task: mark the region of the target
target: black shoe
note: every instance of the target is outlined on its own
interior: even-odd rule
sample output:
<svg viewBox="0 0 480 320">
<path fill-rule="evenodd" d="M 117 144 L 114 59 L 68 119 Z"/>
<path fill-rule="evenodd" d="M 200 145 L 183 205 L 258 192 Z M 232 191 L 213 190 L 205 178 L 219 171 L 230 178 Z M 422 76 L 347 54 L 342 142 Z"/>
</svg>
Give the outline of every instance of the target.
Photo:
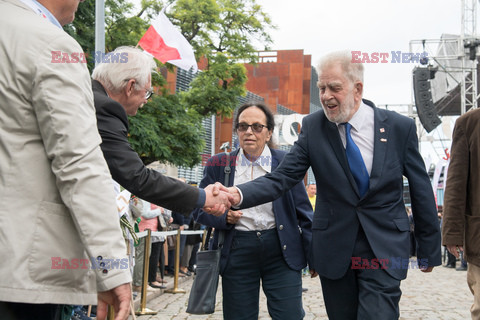
<svg viewBox="0 0 480 320">
<path fill-rule="evenodd" d="M 445 265 L 443 265 L 443 267 L 450 268 L 455 268 L 455 265 L 449 264 Z"/>
<path fill-rule="evenodd" d="M 456 268 L 456 271 L 467 271 L 467 267 L 463 266 L 459 266 L 461 267 Z"/>
<path fill-rule="evenodd" d="M 166 286 L 161 285 L 150 282 L 149 285 L 150 287 L 155 288 L 162 289 L 166 289 Z"/>
<path fill-rule="evenodd" d="M 308 290 L 308 288 L 303 288 L 302 286 L 302 292 L 307 292 Z"/>
<path fill-rule="evenodd" d="M 183 270 L 179 270 L 179 274 L 180 273 L 186 276 L 190 276 L 193 274 L 189 271 L 185 272 Z"/>
</svg>

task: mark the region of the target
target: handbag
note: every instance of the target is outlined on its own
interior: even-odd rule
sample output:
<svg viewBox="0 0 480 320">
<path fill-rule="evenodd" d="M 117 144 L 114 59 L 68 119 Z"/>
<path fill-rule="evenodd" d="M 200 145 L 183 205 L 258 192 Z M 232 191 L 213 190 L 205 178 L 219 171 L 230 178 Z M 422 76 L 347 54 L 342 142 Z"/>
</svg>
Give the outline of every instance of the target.
<svg viewBox="0 0 480 320">
<path fill-rule="evenodd" d="M 223 247 L 224 237 L 224 230 L 219 230 L 218 247 L 216 250 L 208 250 L 206 245 L 202 251 L 197 252 L 197 266 L 195 270 L 195 276 L 190 293 L 186 312 L 192 314 L 209 314 L 214 313 L 215 309 L 216 297 L 219 279 L 220 263 L 221 251 Z M 227 163 L 224 170 L 225 174 L 225 186 L 228 186 L 230 170 L 230 154 L 226 152 L 227 158 Z M 210 226 L 207 233 L 207 239 L 209 239 L 212 229 Z"/>
</svg>

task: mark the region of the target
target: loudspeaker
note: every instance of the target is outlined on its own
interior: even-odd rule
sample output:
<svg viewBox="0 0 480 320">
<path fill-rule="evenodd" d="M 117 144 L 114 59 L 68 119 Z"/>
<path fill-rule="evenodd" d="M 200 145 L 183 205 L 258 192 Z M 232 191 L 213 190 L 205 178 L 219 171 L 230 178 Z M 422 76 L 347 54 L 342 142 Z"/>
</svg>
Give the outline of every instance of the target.
<svg viewBox="0 0 480 320">
<path fill-rule="evenodd" d="M 429 68 L 422 68 L 416 67 L 413 71 L 413 83 L 414 89 L 415 103 L 417 111 L 420 121 L 427 132 L 430 132 L 438 126 L 442 122 L 438 116 L 432 99 L 430 79 L 433 79 L 435 71 Z"/>
</svg>

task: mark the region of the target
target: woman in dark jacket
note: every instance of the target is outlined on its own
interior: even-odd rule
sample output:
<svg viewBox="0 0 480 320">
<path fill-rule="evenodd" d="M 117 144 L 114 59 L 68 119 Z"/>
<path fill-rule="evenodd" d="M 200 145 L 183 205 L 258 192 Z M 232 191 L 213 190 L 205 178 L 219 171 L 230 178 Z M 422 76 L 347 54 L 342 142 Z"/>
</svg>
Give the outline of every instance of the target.
<svg viewBox="0 0 480 320">
<path fill-rule="evenodd" d="M 211 215 L 200 209 L 194 211 L 194 217 L 199 223 L 215 228 L 213 247 L 217 246 L 219 230 L 224 230 L 225 238 L 221 260 L 221 268 L 223 295 L 223 307 L 224 319 L 258 319 L 260 282 L 267 299 L 267 304 L 270 316 L 275 320 L 292 320 L 303 319 L 301 270 L 307 265 L 308 255 L 311 239 L 311 229 L 313 212 L 303 184 L 299 183 L 282 197 L 272 202 L 240 211 L 231 210 L 219 217 Z M 240 148 L 230 155 L 231 172 L 229 178 L 229 186 L 246 182 L 263 175 L 275 169 L 281 161 L 285 152 L 273 149 L 269 146 L 275 125 L 273 115 L 266 105 L 256 102 L 243 105 L 239 109 L 234 122 L 239 141 Z M 225 177 L 226 153 L 214 155 L 207 161 L 200 188 L 216 182 L 224 183 Z"/>
</svg>

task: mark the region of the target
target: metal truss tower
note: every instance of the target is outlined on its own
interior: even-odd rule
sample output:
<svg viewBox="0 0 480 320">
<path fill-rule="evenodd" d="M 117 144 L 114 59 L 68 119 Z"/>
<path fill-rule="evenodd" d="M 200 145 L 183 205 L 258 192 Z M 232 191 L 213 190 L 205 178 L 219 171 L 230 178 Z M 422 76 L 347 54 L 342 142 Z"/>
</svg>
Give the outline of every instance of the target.
<svg viewBox="0 0 480 320">
<path fill-rule="evenodd" d="M 461 31 L 460 35 L 445 35 L 440 39 L 432 39 L 414 40 L 410 41 L 410 48 L 411 52 L 419 52 L 423 51 L 427 52 L 430 62 L 434 62 L 439 68 L 439 73 L 444 73 L 450 83 L 457 84 L 460 88 L 460 114 L 464 114 L 467 111 L 473 108 L 477 108 L 477 103 L 479 99 L 477 87 L 477 47 L 480 46 L 480 38 L 478 37 L 476 24 L 477 16 L 477 5 L 478 0 L 461 0 Z M 454 88 L 450 87 L 446 92 Z"/>
<path fill-rule="evenodd" d="M 476 56 L 477 48 L 480 44 L 480 42 L 477 36 L 476 20 L 477 16 L 477 0 L 461 0 L 462 4 L 462 27 L 460 39 L 460 45 L 463 45 L 462 66 L 461 98 L 461 114 L 464 114 L 466 111 L 477 107 L 478 96 L 477 93 L 477 60 Z"/>
</svg>

